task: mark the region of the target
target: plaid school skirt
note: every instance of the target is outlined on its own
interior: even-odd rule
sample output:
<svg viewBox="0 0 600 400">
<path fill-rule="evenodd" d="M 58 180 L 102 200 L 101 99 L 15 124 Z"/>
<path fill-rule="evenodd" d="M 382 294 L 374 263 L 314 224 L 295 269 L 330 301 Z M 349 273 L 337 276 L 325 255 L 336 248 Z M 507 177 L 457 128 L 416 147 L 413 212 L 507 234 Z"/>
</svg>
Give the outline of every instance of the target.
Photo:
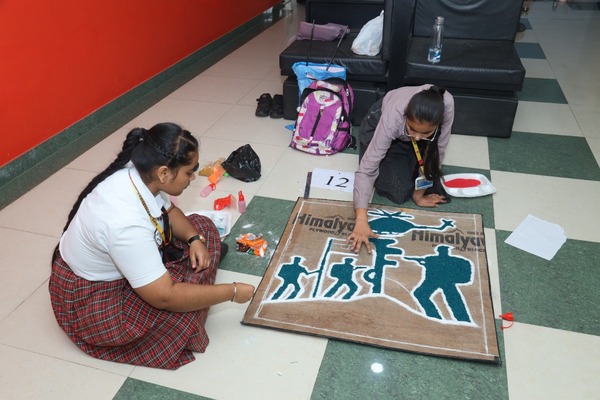
<svg viewBox="0 0 600 400">
<path fill-rule="evenodd" d="M 208 308 L 192 312 L 172 312 L 155 308 L 139 297 L 125 279 L 107 282 L 103 281 L 89 281 L 75 275 L 59 254 L 53 264 L 49 285 L 51 301 L 55 316 L 60 326 L 78 347 L 93 357 L 109 361 L 167 369 L 176 369 L 196 359 L 192 352 L 204 352 L 209 342 L 204 326 L 208 312 Z M 198 232 L 206 236 L 206 244 L 212 260 L 209 268 L 197 274 L 190 268 L 189 245 L 174 238 L 174 245 L 184 250 L 180 259 L 165 263 L 173 281 L 209 285 L 214 283 L 220 257 L 221 247 L 219 232 L 210 218 L 193 214 L 188 217 Z"/>
</svg>

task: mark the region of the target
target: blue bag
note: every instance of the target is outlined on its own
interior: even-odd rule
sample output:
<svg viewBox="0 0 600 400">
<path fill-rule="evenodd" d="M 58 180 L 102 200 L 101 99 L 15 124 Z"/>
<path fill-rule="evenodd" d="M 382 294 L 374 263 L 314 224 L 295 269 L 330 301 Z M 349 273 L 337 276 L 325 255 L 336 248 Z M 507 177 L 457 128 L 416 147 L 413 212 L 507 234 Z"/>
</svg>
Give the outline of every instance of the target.
<svg viewBox="0 0 600 400">
<path fill-rule="evenodd" d="M 299 97 L 303 92 L 310 84 L 312 81 L 319 80 L 323 80 L 331 78 L 340 78 L 346 81 L 346 68 L 336 64 L 323 64 L 307 62 L 301 61 L 303 62 L 297 62 L 293 64 L 292 68 L 297 78 L 299 89 Z"/>
</svg>

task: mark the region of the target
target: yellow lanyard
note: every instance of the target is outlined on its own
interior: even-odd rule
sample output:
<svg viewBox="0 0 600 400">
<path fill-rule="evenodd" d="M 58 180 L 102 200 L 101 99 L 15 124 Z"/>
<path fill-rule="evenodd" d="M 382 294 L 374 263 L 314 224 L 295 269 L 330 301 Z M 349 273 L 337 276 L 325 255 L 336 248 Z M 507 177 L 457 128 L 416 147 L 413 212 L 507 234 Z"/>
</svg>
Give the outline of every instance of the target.
<svg viewBox="0 0 600 400">
<path fill-rule="evenodd" d="M 161 236 L 162 240 L 162 245 L 166 245 L 170 240 L 170 237 L 168 241 L 165 232 L 165 231 L 161 225 L 157 220 L 157 219 L 152 216 L 147 205 L 143 199 L 136 186 L 131 176 L 130 172 L 128 172 L 130 180 L 133 186 L 136 193 L 149 217 L 149 218 L 154 225 Z M 171 233 L 171 228 L 167 230 Z"/>
<path fill-rule="evenodd" d="M 424 169 L 424 164 L 420 151 L 416 142 L 412 137 L 411 140 L 414 150 L 417 160 L 420 170 L 420 176 L 425 176 Z M 426 153 L 428 149 L 429 144 L 427 144 Z"/>
</svg>

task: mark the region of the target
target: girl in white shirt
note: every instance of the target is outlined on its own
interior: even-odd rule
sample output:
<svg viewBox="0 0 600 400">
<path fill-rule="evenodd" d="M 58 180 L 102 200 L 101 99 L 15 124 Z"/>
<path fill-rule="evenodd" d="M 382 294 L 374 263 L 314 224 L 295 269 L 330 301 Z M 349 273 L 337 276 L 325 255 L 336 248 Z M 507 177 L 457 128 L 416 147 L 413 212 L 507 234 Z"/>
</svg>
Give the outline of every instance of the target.
<svg viewBox="0 0 600 400">
<path fill-rule="evenodd" d="M 70 213 L 61 240 L 54 253 L 49 287 L 53 309 L 58 322 L 75 344 L 93 357 L 119 362 L 162 368 L 174 369 L 194 360 L 193 351 L 203 352 L 209 343 L 204 324 L 210 306 L 227 301 L 245 303 L 253 297 L 254 287 L 245 283 L 214 284 L 221 253 L 221 243 L 218 231 L 210 219 L 197 215 L 186 216 L 168 200 L 168 196 L 179 196 L 195 177 L 198 166 L 198 141 L 186 130 L 173 123 L 160 123 L 150 129 L 136 128 L 127 135 L 122 150 L 111 164 L 90 182 L 80 195 Z"/>
</svg>

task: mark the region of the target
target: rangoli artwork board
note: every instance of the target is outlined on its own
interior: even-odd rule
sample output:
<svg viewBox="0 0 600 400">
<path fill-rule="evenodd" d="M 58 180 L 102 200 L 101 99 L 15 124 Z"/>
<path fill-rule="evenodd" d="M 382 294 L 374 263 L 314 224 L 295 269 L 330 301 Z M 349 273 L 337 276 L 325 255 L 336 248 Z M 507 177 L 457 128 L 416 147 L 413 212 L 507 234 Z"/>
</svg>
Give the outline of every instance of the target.
<svg viewBox="0 0 600 400">
<path fill-rule="evenodd" d="M 276 250 L 242 322 L 247 324 L 357 342 L 387 348 L 447 357 L 496 363 L 500 363 L 489 281 L 482 219 L 480 215 L 436 212 L 372 205 L 368 212 L 371 227 L 380 237 L 373 240 L 373 251 L 369 255 L 364 248 L 357 256 L 345 243 L 354 226 L 355 218 L 352 202 L 299 198 Z"/>
</svg>

